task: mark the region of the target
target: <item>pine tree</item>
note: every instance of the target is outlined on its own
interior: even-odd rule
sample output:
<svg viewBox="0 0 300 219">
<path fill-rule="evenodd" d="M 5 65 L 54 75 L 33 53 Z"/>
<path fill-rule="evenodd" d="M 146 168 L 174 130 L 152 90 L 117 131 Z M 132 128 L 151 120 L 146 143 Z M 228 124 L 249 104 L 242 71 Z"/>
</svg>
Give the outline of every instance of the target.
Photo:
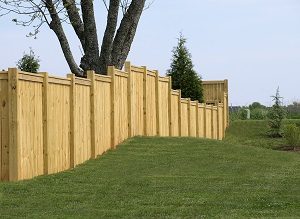
<svg viewBox="0 0 300 219">
<path fill-rule="evenodd" d="M 282 97 L 280 97 L 279 92 L 279 86 L 276 91 L 276 95 L 271 97 L 273 97 L 274 104 L 270 110 L 267 116 L 268 118 L 269 132 L 269 136 L 274 137 L 282 137 L 282 120 L 283 120 L 285 116 L 285 112 L 282 106 L 282 102 L 281 101 Z"/>
<path fill-rule="evenodd" d="M 33 73 L 36 73 L 39 69 L 40 65 L 39 63 L 40 61 L 38 57 L 35 57 L 35 55 L 32 49 L 30 47 L 30 53 L 28 54 L 24 53 L 23 57 L 17 62 L 17 67 L 22 71 Z"/>
<path fill-rule="evenodd" d="M 170 68 L 167 72 L 167 75 L 172 77 L 172 89 L 181 89 L 181 94 L 183 98 L 191 98 L 191 100 L 197 100 L 200 102 L 204 102 L 203 95 L 203 91 L 201 78 L 193 68 L 194 67 L 191 59 L 191 55 L 185 45 L 186 41 L 182 34 L 181 34 L 178 40 L 178 44 L 173 50 L 172 62 Z"/>
</svg>

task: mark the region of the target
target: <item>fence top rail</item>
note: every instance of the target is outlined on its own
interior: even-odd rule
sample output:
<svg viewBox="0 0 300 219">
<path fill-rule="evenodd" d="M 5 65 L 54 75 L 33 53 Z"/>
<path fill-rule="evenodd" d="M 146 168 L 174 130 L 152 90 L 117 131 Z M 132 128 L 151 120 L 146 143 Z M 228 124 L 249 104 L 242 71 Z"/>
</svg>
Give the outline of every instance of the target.
<svg viewBox="0 0 300 219">
<path fill-rule="evenodd" d="M 204 108 L 206 104 L 202 103 L 199 103 L 198 106 L 200 108 Z"/>
<path fill-rule="evenodd" d="M 9 73 L 7 71 L 0 71 L 0 75 L 1 74 Z"/>
<path fill-rule="evenodd" d="M 137 73 L 144 73 L 144 67 L 136 66 L 131 66 L 131 71 L 133 71 Z"/>
<path fill-rule="evenodd" d="M 165 82 L 169 82 L 169 77 L 165 77 L 159 76 L 158 80 L 159 78 L 159 81 Z"/>
<path fill-rule="evenodd" d="M 188 104 L 189 100 L 190 99 L 185 98 L 181 98 L 181 103 L 184 103 Z"/>
<path fill-rule="evenodd" d="M 180 93 L 180 90 L 172 90 L 172 94 L 177 95 L 181 94 Z"/>
<path fill-rule="evenodd" d="M 63 85 L 67 85 L 70 86 L 71 84 L 71 79 L 67 78 L 63 78 L 50 76 L 49 78 L 48 76 L 48 83 L 53 84 Z"/>
<path fill-rule="evenodd" d="M 223 84 L 227 81 L 225 80 L 214 80 L 210 81 L 202 81 L 203 86 L 204 85 L 219 84 Z"/>
<path fill-rule="evenodd" d="M 51 79 L 55 79 L 59 80 L 70 81 L 71 79 L 70 78 L 66 78 L 57 76 L 49 75 L 48 78 Z"/>
<path fill-rule="evenodd" d="M 42 74 L 36 73 L 31 73 L 23 71 L 18 70 L 18 72 L 19 74 L 31 76 L 43 78 L 44 76 Z"/>
<path fill-rule="evenodd" d="M 111 76 L 105 75 L 103 75 L 95 74 L 95 80 L 97 81 L 106 82 L 110 83 L 111 81 Z"/>
<path fill-rule="evenodd" d="M 148 70 L 147 68 L 147 75 L 149 76 L 156 77 L 157 73 L 157 71 L 153 70 Z"/>
<path fill-rule="evenodd" d="M 193 106 L 197 106 L 197 101 L 191 101 L 191 105 Z"/>
<path fill-rule="evenodd" d="M 75 77 L 75 84 L 83 85 L 88 86 L 92 85 L 91 84 L 91 80 L 89 79 L 77 77 Z"/>
<path fill-rule="evenodd" d="M 19 74 L 18 78 L 21 80 L 25 81 L 29 81 L 34 82 L 43 83 L 43 80 L 44 76 L 40 74 L 32 73 L 22 72 L 18 72 Z"/>
<path fill-rule="evenodd" d="M 115 75 L 118 76 L 128 78 L 128 73 L 121 70 L 115 69 Z"/>
<path fill-rule="evenodd" d="M 7 80 L 8 78 L 8 74 L 1 73 L 0 76 L 0 80 Z"/>
</svg>

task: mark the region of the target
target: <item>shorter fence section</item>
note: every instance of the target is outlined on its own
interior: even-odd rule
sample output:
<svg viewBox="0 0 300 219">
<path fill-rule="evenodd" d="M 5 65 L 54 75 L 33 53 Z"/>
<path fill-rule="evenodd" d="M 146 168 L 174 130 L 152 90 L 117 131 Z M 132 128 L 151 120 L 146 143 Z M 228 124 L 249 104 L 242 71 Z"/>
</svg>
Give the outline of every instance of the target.
<svg viewBox="0 0 300 219">
<path fill-rule="evenodd" d="M 171 77 L 159 77 L 158 72 L 149 70 L 145 67 L 131 66 L 128 61 L 125 66 L 125 71 L 118 70 L 113 67 L 108 68 L 109 76 L 99 75 L 89 70 L 87 79 L 78 78 L 71 74 L 64 78 L 50 76 L 47 72 L 36 74 L 22 72 L 12 67 L 6 72 L 0 72 L 0 114 L 1 118 L 0 129 L 1 138 L 0 145 L 0 175 L 1 181 L 13 181 L 32 178 L 39 175 L 55 173 L 66 170 L 98 156 L 130 137 L 139 135 L 150 136 L 181 136 L 202 137 L 222 140 L 225 130 L 224 122 L 226 107 L 223 103 L 216 103 L 209 105 L 181 98 L 181 90 L 171 90 Z"/>
</svg>

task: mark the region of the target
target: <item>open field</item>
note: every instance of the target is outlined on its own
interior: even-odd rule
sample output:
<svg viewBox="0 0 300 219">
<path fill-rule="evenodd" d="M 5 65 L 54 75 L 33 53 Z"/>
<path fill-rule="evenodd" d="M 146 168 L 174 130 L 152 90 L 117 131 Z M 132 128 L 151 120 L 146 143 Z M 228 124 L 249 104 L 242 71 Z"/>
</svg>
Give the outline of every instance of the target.
<svg viewBox="0 0 300 219">
<path fill-rule="evenodd" d="M 272 149 L 277 149 L 282 146 L 287 144 L 283 138 L 271 138 L 267 136 L 268 129 L 268 125 L 267 121 L 263 120 L 240 120 L 238 121 L 232 122 L 226 133 L 226 138 L 224 141 L 228 143 L 235 144 L 243 145 L 260 147 Z M 283 125 L 291 123 L 295 123 L 300 126 L 300 120 L 284 120 Z"/>
<path fill-rule="evenodd" d="M 24 217 L 39 218 L 186 218 L 300 218 L 300 157 L 298 153 L 291 153 L 265 149 L 268 141 L 264 139 L 264 145 L 255 147 L 249 146 L 253 144 L 246 139 L 258 138 L 253 132 L 242 132 L 239 139 L 235 138 L 238 129 L 234 123 L 228 134 L 228 138 L 223 142 L 192 138 L 155 138 L 147 137 L 130 139 L 118 146 L 117 150 L 111 151 L 95 160 L 89 161 L 75 169 L 58 174 L 38 177 L 32 180 L 13 183 L 0 183 L 0 218 Z M 252 124 L 246 122 L 237 124 L 249 130 Z"/>
</svg>

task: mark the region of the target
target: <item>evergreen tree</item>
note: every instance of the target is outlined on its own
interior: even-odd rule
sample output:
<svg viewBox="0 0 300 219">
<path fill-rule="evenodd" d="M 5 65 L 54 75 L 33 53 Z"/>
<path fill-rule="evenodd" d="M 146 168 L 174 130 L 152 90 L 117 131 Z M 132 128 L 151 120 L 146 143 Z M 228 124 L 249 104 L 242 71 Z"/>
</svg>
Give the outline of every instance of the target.
<svg viewBox="0 0 300 219">
<path fill-rule="evenodd" d="M 167 72 L 167 75 L 172 77 L 172 89 L 181 89 L 181 93 L 182 97 L 187 98 L 191 98 L 191 100 L 197 100 L 204 103 L 203 95 L 203 91 L 201 78 L 193 68 L 194 67 L 191 59 L 191 55 L 188 50 L 186 46 L 185 47 L 186 40 L 181 34 L 178 40 L 178 44 L 173 50 L 172 62 L 170 68 Z"/>
<path fill-rule="evenodd" d="M 40 65 L 39 63 L 40 61 L 38 57 L 35 57 L 35 55 L 32 49 L 30 49 L 30 53 L 28 54 L 24 53 L 23 57 L 17 62 L 17 67 L 22 71 L 28 72 L 35 73 L 39 70 Z"/>
<path fill-rule="evenodd" d="M 283 120 L 285 116 L 285 112 L 282 106 L 282 102 L 281 101 L 282 97 L 280 97 L 279 92 L 279 86 L 276 91 L 276 95 L 271 97 L 273 97 L 274 104 L 270 110 L 269 109 L 268 118 L 269 132 L 269 136 L 274 137 L 282 137 L 282 120 Z"/>
</svg>

